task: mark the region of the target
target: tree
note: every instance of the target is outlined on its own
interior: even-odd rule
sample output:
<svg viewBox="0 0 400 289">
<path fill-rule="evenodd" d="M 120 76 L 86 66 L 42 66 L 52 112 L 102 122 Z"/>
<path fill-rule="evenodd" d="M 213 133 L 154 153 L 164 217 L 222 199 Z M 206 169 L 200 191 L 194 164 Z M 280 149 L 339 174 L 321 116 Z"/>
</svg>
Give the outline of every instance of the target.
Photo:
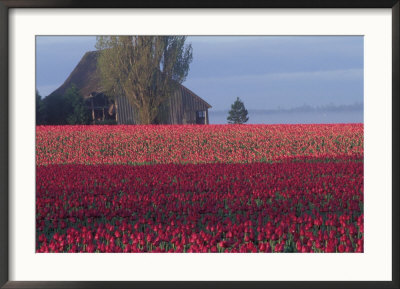
<svg viewBox="0 0 400 289">
<path fill-rule="evenodd" d="M 63 95 L 59 95 L 55 94 L 47 96 L 43 101 L 43 104 L 46 124 L 53 125 L 78 124 L 88 124 L 90 115 L 89 114 L 89 110 L 85 107 L 83 98 L 80 94 L 78 90 L 75 85 L 73 85 L 67 89 Z"/>
<path fill-rule="evenodd" d="M 248 116 L 248 112 L 245 107 L 243 102 L 237 97 L 236 101 L 231 105 L 231 109 L 227 118 L 229 124 L 242 124 L 248 121 L 249 120 Z"/>
<path fill-rule="evenodd" d="M 63 99 L 62 95 L 51 94 L 43 99 L 43 103 L 45 114 L 45 120 L 46 124 L 51 125 L 61 125 L 66 124 L 65 120 L 66 118 L 67 108 Z"/>
<path fill-rule="evenodd" d="M 85 106 L 83 97 L 80 94 L 78 90 L 74 84 L 69 88 L 68 88 L 63 96 L 66 106 L 68 109 L 68 114 L 66 118 L 66 123 L 71 125 L 80 124 L 88 124 L 90 119 L 89 110 Z"/>
<path fill-rule="evenodd" d="M 36 123 L 37 125 L 41 125 L 45 124 L 45 110 L 42 98 L 38 91 L 36 89 Z"/>
<path fill-rule="evenodd" d="M 117 106 L 117 97 L 121 95 L 125 95 L 138 115 L 137 121 L 141 124 L 152 124 L 156 119 L 161 105 L 172 95 L 177 91 L 178 85 L 186 79 L 192 59 L 192 46 L 185 44 L 186 36 L 101 36 L 97 38 L 96 48 L 99 50 L 98 62 L 97 66 L 102 82 L 103 88 L 106 94 L 112 97 Z"/>
</svg>

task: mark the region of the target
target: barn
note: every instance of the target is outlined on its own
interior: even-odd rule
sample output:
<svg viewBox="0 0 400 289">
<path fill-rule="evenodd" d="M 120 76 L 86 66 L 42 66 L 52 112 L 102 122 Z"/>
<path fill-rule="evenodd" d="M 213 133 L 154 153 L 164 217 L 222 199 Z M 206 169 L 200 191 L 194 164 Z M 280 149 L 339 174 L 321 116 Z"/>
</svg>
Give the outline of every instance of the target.
<svg viewBox="0 0 400 289">
<path fill-rule="evenodd" d="M 97 72 L 97 63 L 98 51 L 92 51 L 86 53 L 72 72 L 63 84 L 49 95 L 63 95 L 70 86 L 75 85 L 85 100 L 87 109 L 90 110 L 93 124 L 111 120 L 119 124 L 137 124 L 136 112 L 125 96 L 121 95 L 116 98 L 116 103 L 108 98 L 102 89 L 100 77 Z M 160 108 L 159 116 L 156 123 L 163 124 L 209 124 L 209 119 L 208 110 L 212 106 L 183 85 L 180 84 L 175 94 L 168 99 Z"/>
</svg>

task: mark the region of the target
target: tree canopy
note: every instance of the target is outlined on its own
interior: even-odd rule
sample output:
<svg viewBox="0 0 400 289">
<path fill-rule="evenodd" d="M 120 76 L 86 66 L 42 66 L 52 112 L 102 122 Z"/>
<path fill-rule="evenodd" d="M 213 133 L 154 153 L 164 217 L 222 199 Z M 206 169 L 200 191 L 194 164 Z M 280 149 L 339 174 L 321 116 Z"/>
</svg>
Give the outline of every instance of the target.
<svg viewBox="0 0 400 289">
<path fill-rule="evenodd" d="M 44 103 L 43 102 L 42 97 L 36 89 L 36 123 L 37 125 L 41 125 L 45 124 L 45 117 L 46 119 Z"/>
<path fill-rule="evenodd" d="M 80 95 L 78 90 L 76 86 L 72 85 L 65 93 L 63 97 L 67 107 L 68 107 L 68 113 L 66 119 L 67 124 L 73 125 L 78 124 L 88 124 L 90 119 L 89 112 L 87 108 L 85 107 L 84 98 Z"/>
<path fill-rule="evenodd" d="M 75 85 L 71 85 L 65 92 L 63 95 L 53 94 L 42 99 L 38 92 L 36 92 L 36 122 L 38 125 L 45 124 L 51 125 L 80 124 L 88 124 L 90 119 L 89 110 L 85 106 L 84 100 Z"/>
<path fill-rule="evenodd" d="M 244 105 L 244 104 L 240 99 L 238 96 L 236 100 L 231 106 L 231 109 L 227 118 L 229 124 L 242 124 L 248 121 L 249 120 L 248 116 L 248 112 Z"/>
<path fill-rule="evenodd" d="M 117 105 L 117 97 L 121 95 L 126 96 L 130 103 L 134 108 L 137 115 L 137 121 L 141 124 L 152 124 L 156 119 L 161 105 L 172 95 L 176 92 L 178 85 L 186 79 L 192 59 L 192 48 L 190 44 L 185 44 L 186 36 L 98 36 L 96 47 L 99 51 L 98 62 L 97 66 L 102 80 L 102 84 L 106 94 L 113 98 Z"/>
</svg>

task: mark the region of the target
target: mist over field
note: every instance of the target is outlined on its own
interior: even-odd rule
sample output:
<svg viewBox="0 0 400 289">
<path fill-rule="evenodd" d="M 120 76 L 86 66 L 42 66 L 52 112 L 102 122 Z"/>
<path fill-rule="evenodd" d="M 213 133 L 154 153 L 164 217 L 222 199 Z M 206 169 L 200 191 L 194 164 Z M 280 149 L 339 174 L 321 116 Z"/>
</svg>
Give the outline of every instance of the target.
<svg viewBox="0 0 400 289">
<path fill-rule="evenodd" d="M 322 109 L 302 108 L 300 107 L 296 109 L 264 110 L 259 110 L 249 109 L 248 112 L 249 119 L 248 124 L 307 124 L 318 123 L 322 124 L 329 123 L 364 123 L 364 114 L 362 105 L 354 105 L 352 106 L 334 107 Z M 228 111 L 220 111 L 210 110 L 209 113 L 210 124 L 227 124 L 227 119 Z"/>
</svg>

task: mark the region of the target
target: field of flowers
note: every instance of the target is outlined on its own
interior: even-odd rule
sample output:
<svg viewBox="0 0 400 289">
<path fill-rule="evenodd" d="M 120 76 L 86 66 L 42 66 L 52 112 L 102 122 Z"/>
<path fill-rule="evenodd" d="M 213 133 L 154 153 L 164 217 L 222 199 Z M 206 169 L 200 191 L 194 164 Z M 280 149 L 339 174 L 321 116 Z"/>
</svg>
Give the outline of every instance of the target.
<svg viewBox="0 0 400 289">
<path fill-rule="evenodd" d="M 363 252 L 363 124 L 338 125 L 239 125 L 171 126 L 38 126 L 36 137 L 37 182 L 36 187 L 36 252 Z"/>
<path fill-rule="evenodd" d="M 326 125 L 186 125 L 138 126 L 70 126 L 61 127 L 55 126 L 38 126 L 36 130 L 36 165 L 63 164 L 132 164 L 136 165 L 149 164 L 190 163 L 245 163 L 275 161 L 280 159 L 307 156 L 323 158 L 334 158 L 338 156 L 344 156 L 363 155 L 363 124 L 330 124 Z"/>
</svg>

